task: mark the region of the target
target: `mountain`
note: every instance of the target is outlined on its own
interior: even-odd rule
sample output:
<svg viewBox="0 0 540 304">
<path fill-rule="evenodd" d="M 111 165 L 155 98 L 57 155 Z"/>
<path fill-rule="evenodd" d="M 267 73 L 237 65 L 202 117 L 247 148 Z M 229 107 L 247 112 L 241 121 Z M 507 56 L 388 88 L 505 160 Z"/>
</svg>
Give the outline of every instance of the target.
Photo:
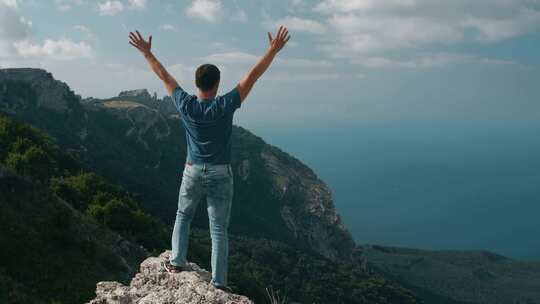
<svg viewBox="0 0 540 304">
<path fill-rule="evenodd" d="M 167 99 L 158 101 L 145 91 L 128 91 L 111 100 L 83 99 L 44 70 L 24 69 L 0 70 L 0 165 L 27 182 L 18 188 L 8 183 L 2 183 L 0 206 L 5 209 L 5 228 L 0 230 L 3 259 L 0 264 L 0 295 L 7 294 L 7 303 L 34 302 L 74 303 L 90 300 L 96 282 L 113 280 L 125 284 L 127 276 L 119 266 L 123 259 L 130 259 L 130 270 L 139 259 L 136 250 L 131 250 L 128 257 L 98 254 L 96 260 L 93 248 L 108 248 L 107 238 L 101 239 L 102 234 L 117 235 L 134 246 L 142 246 L 155 255 L 168 247 L 185 151 L 184 134 L 177 116 L 166 113 L 168 106 Z M 313 172 L 299 161 L 239 127 L 235 127 L 234 165 L 236 182 L 233 222 L 231 229 L 229 278 L 232 285 L 241 293 L 258 303 L 267 301 L 266 288 L 271 287 L 297 303 L 418 303 L 416 297 L 408 290 L 380 275 L 368 272 L 358 261 L 360 254 L 334 209 L 329 191 Z M 188 259 L 209 270 L 210 241 L 205 210 L 202 206 L 191 235 Z M 73 222 L 54 205 L 31 217 L 33 206 L 57 202 L 80 216 Z M 86 220 L 104 233 L 78 233 L 74 236 L 71 229 L 85 227 Z M 86 239 L 94 237 L 93 246 L 87 246 L 79 237 Z M 25 202 L 26 209 L 17 208 L 19 202 Z M 29 244 L 37 250 L 22 250 Z M 50 242 L 57 237 L 67 242 Z M 113 273 L 101 272 L 102 267 Z"/>
<path fill-rule="evenodd" d="M 493 304 L 524 303 L 531 304 L 540 302 L 540 262 L 528 262 L 518 261 L 486 251 L 466 251 L 448 250 L 436 251 L 378 246 L 365 246 L 363 251 L 372 265 L 388 276 L 392 277 L 406 286 L 421 293 L 425 291 L 464 303 L 489 303 Z M 425 298 L 433 295 L 426 295 Z"/>
<path fill-rule="evenodd" d="M 32 302 L 38 296 L 55 299 L 45 282 L 53 282 L 53 292 L 68 280 L 86 301 L 96 282 L 110 279 L 125 283 L 141 256 L 135 258 L 117 253 L 109 240 L 117 237 L 136 247 L 140 243 L 155 253 L 163 251 L 168 244 L 169 233 L 159 224 L 172 225 L 186 151 L 184 130 L 169 97 L 160 99 L 143 89 L 123 92 L 109 99 L 81 98 L 46 71 L 34 69 L 0 69 L 0 111 L 21 122 L 29 123 L 51 136 L 62 152 L 76 160 L 76 170 L 89 170 L 126 190 L 129 195 L 110 187 L 100 186 L 85 174 L 76 174 L 66 179 L 54 179 L 53 188 L 22 174 L 28 170 L 37 178 L 48 172 L 40 169 L 43 162 L 39 153 L 30 154 L 24 141 L 6 143 L 20 150 L 35 166 L 19 168 L 22 173 L 9 173 L 23 184 L 17 192 L 1 183 L 2 192 L 0 243 L 5 250 L 0 252 L 0 294 L 10 294 L 21 301 Z M 312 170 L 297 159 L 239 126 L 233 128 L 232 165 L 234 169 L 235 189 L 231 222 L 231 282 L 256 302 L 266 301 L 265 289 L 269 284 L 287 293 L 291 299 L 308 303 L 415 303 L 419 297 L 426 303 L 449 304 L 492 303 L 540 303 L 540 268 L 538 263 L 517 261 L 487 252 L 461 251 L 435 251 L 355 244 L 335 209 L 329 189 Z M 74 218 L 85 223 L 82 227 L 95 227 L 91 235 L 108 235 L 92 242 L 104 252 L 113 252 L 106 258 L 86 257 L 85 252 L 75 252 L 83 261 L 75 260 L 69 267 L 97 265 L 87 278 L 46 276 L 51 271 L 60 274 L 58 260 L 71 261 L 63 258 L 63 243 L 52 243 L 42 260 L 49 261 L 38 268 L 44 279 L 35 279 L 29 275 L 34 255 L 17 255 L 25 248 L 19 240 L 30 238 L 37 245 L 55 237 L 69 239 L 74 237 L 71 229 L 54 232 L 55 210 L 64 210 L 60 206 L 66 206 L 75 215 L 59 217 Z M 208 269 L 210 248 L 205 207 L 201 203 L 194 226 L 188 259 Z M 42 204 L 44 209 L 36 208 L 35 213 L 50 221 L 53 232 L 38 229 L 42 222 L 23 217 L 34 204 Z M 108 272 L 103 269 L 123 258 L 129 267 Z M 158 219 L 140 215 L 139 204 Z M 24 261 L 25 271 L 16 272 L 17 261 Z M 59 156 L 52 163 L 75 162 Z M 57 195 L 49 201 L 53 208 L 43 203 L 42 198 Z M 21 201 L 26 201 L 25 210 L 15 206 Z M 94 191 L 91 200 L 80 194 Z M 122 216 L 126 210 L 133 216 L 126 220 Z M 82 184 L 89 189 L 73 193 Z M 10 165 L 18 164 L 19 158 L 14 157 Z M 18 224 L 22 234 L 13 233 Z M 1 145 L 0 160 L 6 149 Z M 28 222 L 17 222 L 16 218 L 24 218 Z M 124 210 L 115 217 L 114 210 Z M 145 227 L 134 232 L 132 227 Z M 99 191 L 110 193 L 104 197 Z"/>
<path fill-rule="evenodd" d="M 102 100 L 89 98 L 83 101 L 69 89 L 67 85 L 54 79 L 50 73 L 37 69 L 0 69 L 0 95 L 1 109 L 14 117 L 38 127 L 53 136 L 64 149 L 77 152 L 88 166 L 107 178 L 118 182 L 142 201 L 145 207 L 167 223 L 171 223 L 175 214 L 179 184 L 186 153 L 184 130 L 178 117 L 171 109 L 170 99 L 159 100 L 150 96 L 146 90 L 127 91 L 114 98 Z M 268 144 L 244 128 L 235 126 L 233 130 L 232 163 L 235 181 L 234 195 L 230 232 L 258 237 L 266 237 L 308 248 L 329 258 L 352 260 L 355 244 L 336 211 L 328 188 L 311 169 L 292 156 Z M 208 222 L 202 203 L 195 221 L 193 226 L 205 228 Z"/>
</svg>

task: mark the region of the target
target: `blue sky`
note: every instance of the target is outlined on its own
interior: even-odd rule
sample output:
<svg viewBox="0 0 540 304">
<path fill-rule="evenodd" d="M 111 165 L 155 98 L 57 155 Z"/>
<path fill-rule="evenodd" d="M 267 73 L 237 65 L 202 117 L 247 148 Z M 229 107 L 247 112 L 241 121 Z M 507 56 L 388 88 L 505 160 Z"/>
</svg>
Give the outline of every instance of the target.
<svg viewBox="0 0 540 304">
<path fill-rule="evenodd" d="M 540 40 L 540 0 L 317 0 L 244 1 L 204 0 L 182 1 L 130 0 L 0 0 L 0 67 L 42 67 L 52 72 L 56 78 L 64 81 L 84 97 L 111 97 L 126 89 L 145 88 L 165 95 L 162 85 L 150 71 L 140 54 L 128 44 L 128 31 L 138 28 L 144 35 L 153 34 L 154 53 L 187 90 L 194 92 L 193 73 L 198 64 L 213 62 L 222 68 L 222 92 L 233 87 L 267 47 L 266 31 L 275 29 L 280 24 L 287 25 L 293 37 L 280 55 L 276 63 L 257 85 L 237 120 L 241 124 L 264 123 L 295 126 L 332 123 L 346 126 L 360 122 L 417 121 L 465 121 L 534 122 L 540 118 L 539 60 Z"/>
</svg>

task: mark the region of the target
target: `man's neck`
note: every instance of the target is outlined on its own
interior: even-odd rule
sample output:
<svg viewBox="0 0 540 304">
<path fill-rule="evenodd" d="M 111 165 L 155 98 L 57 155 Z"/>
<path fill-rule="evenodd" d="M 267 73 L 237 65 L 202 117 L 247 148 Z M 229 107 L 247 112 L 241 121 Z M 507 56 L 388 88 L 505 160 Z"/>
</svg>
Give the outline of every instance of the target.
<svg viewBox="0 0 540 304">
<path fill-rule="evenodd" d="M 199 100 L 205 100 L 214 99 L 216 95 L 217 92 L 204 92 L 199 90 L 198 95 Z"/>
</svg>

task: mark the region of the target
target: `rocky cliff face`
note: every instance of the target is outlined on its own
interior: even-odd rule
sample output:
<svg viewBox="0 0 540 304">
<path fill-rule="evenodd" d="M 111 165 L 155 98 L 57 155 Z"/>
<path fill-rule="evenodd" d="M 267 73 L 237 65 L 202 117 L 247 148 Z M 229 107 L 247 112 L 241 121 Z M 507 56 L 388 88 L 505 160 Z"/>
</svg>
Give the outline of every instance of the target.
<svg viewBox="0 0 540 304">
<path fill-rule="evenodd" d="M 44 130 L 57 139 L 61 147 L 78 152 L 88 165 L 102 175 L 119 182 L 130 191 L 141 198 L 147 208 L 167 222 L 172 222 L 176 209 L 178 189 L 186 151 L 184 130 L 169 98 L 157 99 L 144 90 L 122 92 L 119 96 L 104 100 L 88 99 L 83 103 L 69 89 L 65 84 L 54 80 L 50 74 L 43 70 L 21 69 L 9 69 L 0 71 L 0 110 L 8 111 L 13 115 Z M 233 133 L 232 162 L 235 180 L 235 193 L 231 223 L 231 232 L 279 240 L 312 250 L 332 259 L 351 259 L 354 243 L 349 233 L 343 225 L 334 207 L 329 189 L 312 170 L 290 155 L 268 144 L 242 127 L 234 127 Z M 200 204 L 201 208 L 194 222 L 195 226 L 206 227 L 208 222 L 204 205 Z M 21 86 L 26 86 L 28 90 L 16 90 Z M 50 112 L 43 113 L 44 108 Z"/>
<path fill-rule="evenodd" d="M 174 303 L 190 304 L 201 303 L 232 304 L 252 304 L 253 302 L 244 296 L 228 293 L 218 289 L 209 283 L 211 278 L 211 274 L 193 263 L 188 263 L 185 271 L 173 274 L 167 273 L 160 264 L 171 253 L 168 251 L 163 253 L 158 257 L 151 257 L 142 262 L 140 266 L 140 272 L 136 274 L 129 285 L 127 286 L 117 282 L 98 282 L 96 290 L 96 297 L 87 304 L 151 304 Z"/>
<path fill-rule="evenodd" d="M 27 68 L 21 69 L 0 69 L 0 95 L 7 92 L 9 83 L 20 82 L 29 84 L 33 91 L 35 101 L 37 106 L 57 111 L 64 111 L 69 108 L 70 100 L 66 97 L 73 95 L 73 93 L 66 83 L 55 80 L 52 75 L 44 70 Z"/>
</svg>

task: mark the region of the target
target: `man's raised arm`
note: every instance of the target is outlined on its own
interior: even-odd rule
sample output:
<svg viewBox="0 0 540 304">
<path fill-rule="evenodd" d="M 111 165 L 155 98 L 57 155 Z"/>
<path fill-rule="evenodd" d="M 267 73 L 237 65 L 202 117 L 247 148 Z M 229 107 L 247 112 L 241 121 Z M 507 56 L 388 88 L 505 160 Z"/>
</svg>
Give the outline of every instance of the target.
<svg viewBox="0 0 540 304">
<path fill-rule="evenodd" d="M 290 38 L 287 28 L 280 26 L 276 34 L 275 38 L 272 37 L 272 33 L 268 32 L 269 46 L 266 52 L 245 76 L 242 80 L 238 83 L 237 88 L 239 92 L 241 101 L 245 100 L 252 88 L 255 83 L 269 67 L 277 53 L 283 48 Z"/>
<path fill-rule="evenodd" d="M 130 32 L 129 36 L 130 40 L 129 43 L 140 51 L 148 62 L 151 68 L 158 77 L 163 81 L 169 96 L 171 96 L 174 90 L 178 85 L 177 81 L 171 76 L 163 66 L 152 53 L 151 50 L 152 36 L 150 35 L 148 41 L 144 40 L 140 33 L 136 30 L 136 34 Z"/>
</svg>

